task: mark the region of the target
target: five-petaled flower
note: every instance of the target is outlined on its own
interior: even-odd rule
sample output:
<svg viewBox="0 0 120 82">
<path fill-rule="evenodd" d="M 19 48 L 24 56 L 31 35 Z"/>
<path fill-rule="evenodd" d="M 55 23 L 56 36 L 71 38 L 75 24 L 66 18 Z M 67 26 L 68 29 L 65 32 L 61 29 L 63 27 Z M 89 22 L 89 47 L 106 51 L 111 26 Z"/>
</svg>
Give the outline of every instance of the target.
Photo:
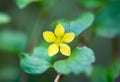
<svg viewBox="0 0 120 82">
<path fill-rule="evenodd" d="M 75 36 L 73 32 L 65 33 L 65 32 L 64 28 L 62 24 L 58 24 L 55 29 L 54 32 L 54 33 L 50 31 L 47 31 L 43 32 L 43 37 L 47 42 L 52 43 L 49 47 L 48 50 L 48 54 L 49 56 L 53 56 L 59 52 L 59 48 L 60 50 L 60 51 L 63 55 L 68 56 L 70 56 L 71 52 L 71 50 L 69 46 L 70 45 L 65 44 L 68 43 L 70 43 L 72 41 L 74 41 L 72 40 L 76 37 Z"/>
</svg>

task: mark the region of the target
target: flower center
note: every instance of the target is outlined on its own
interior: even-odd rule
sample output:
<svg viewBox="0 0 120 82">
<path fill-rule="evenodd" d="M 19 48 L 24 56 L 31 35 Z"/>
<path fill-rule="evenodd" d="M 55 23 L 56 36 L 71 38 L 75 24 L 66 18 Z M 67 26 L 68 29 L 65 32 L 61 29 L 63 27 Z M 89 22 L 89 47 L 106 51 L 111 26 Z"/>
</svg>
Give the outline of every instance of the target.
<svg viewBox="0 0 120 82">
<path fill-rule="evenodd" d="M 61 38 L 57 38 L 54 42 L 59 45 L 62 41 L 61 42 Z"/>
</svg>

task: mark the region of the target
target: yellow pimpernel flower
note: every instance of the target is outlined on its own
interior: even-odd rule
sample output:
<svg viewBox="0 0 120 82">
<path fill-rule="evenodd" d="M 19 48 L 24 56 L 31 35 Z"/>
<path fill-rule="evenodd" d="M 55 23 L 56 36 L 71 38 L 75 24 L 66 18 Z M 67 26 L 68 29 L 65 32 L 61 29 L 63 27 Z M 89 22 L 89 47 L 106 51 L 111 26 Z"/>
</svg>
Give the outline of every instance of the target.
<svg viewBox="0 0 120 82">
<path fill-rule="evenodd" d="M 70 45 L 65 44 L 67 43 L 71 43 L 69 42 L 73 41 L 74 37 L 75 39 L 75 34 L 71 32 L 67 33 L 66 34 L 64 28 L 62 24 L 58 24 L 55 29 L 54 32 L 54 33 L 50 31 L 47 31 L 43 32 L 43 36 L 46 41 L 50 43 L 53 43 L 49 46 L 48 50 L 48 54 L 49 56 L 53 56 L 59 52 L 59 48 L 60 50 L 60 51 L 63 55 L 68 56 L 70 56 L 71 52 L 71 50 L 69 46 Z"/>
</svg>

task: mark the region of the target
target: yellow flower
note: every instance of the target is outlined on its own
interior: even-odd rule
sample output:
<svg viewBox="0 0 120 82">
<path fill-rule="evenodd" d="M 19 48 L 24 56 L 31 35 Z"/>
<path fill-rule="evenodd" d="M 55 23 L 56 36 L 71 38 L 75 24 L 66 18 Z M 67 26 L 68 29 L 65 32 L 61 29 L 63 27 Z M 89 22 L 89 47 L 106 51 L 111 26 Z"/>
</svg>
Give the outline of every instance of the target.
<svg viewBox="0 0 120 82">
<path fill-rule="evenodd" d="M 73 41 L 74 37 L 75 37 L 74 33 L 70 32 L 69 33 L 65 33 L 64 26 L 63 28 L 62 24 L 58 24 L 55 29 L 54 32 L 54 33 L 50 31 L 47 31 L 43 32 L 43 37 L 47 42 L 52 43 L 49 47 L 48 50 L 48 54 L 49 56 L 53 56 L 59 52 L 59 48 L 60 50 L 60 51 L 63 55 L 68 56 L 70 56 L 71 52 L 71 50 L 69 46 L 70 45 L 65 44 L 67 43 L 71 43 L 69 42 Z"/>
</svg>

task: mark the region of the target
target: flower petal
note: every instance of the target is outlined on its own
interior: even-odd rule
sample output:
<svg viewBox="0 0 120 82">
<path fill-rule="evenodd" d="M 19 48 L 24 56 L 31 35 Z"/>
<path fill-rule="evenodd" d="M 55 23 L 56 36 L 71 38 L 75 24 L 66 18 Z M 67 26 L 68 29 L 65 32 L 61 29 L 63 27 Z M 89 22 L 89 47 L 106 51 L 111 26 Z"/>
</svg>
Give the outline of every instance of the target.
<svg viewBox="0 0 120 82">
<path fill-rule="evenodd" d="M 67 44 L 61 43 L 60 46 L 60 50 L 62 54 L 66 56 L 70 56 L 71 52 L 71 50 L 69 46 Z"/>
<path fill-rule="evenodd" d="M 55 29 L 55 35 L 59 38 L 60 38 L 64 35 L 65 31 L 64 28 L 62 24 L 58 24 Z"/>
<path fill-rule="evenodd" d="M 53 56 L 58 53 L 59 49 L 58 45 L 54 43 L 50 45 L 48 49 L 48 54 L 49 56 Z"/>
<path fill-rule="evenodd" d="M 63 42 L 67 42 L 68 43 L 72 41 L 73 41 L 74 37 L 75 39 L 75 34 L 71 32 L 72 33 L 67 33 L 63 36 L 62 41 Z"/>
<path fill-rule="evenodd" d="M 56 38 L 54 34 L 52 34 L 54 33 L 50 31 L 47 31 L 43 32 L 43 38 L 48 42 L 53 42 Z"/>
</svg>

